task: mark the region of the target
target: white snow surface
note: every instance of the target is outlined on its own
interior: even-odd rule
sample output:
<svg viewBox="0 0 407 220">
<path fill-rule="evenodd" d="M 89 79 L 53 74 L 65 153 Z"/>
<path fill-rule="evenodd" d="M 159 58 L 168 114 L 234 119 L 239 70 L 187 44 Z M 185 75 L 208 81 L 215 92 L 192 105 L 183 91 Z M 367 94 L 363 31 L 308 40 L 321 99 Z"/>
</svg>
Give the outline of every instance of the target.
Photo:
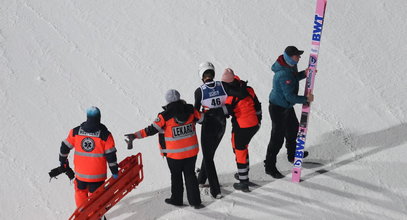
<svg viewBox="0 0 407 220">
<path fill-rule="evenodd" d="M 304 160 L 303 183 L 291 183 L 291 165 L 287 162 L 285 149 L 281 149 L 277 166 L 287 177 L 277 180 L 265 174 L 263 164 L 271 128 L 271 122 L 268 113 L 268 95 L 271 89 L 273 74 L 269 68 L 287 45 L 295 45 L 305 51 L 298 68 L 304 70 L 307 66 L 316 1 L 280 0 L 222 0 L 218 1 L 202 0 L 124 0 L 120 1 L 72 0 L 2 0 L 0 7 L 0 197 L 0 219 L 67 219 L 75 209 L 73 186 L 64 175 L 49 182 L 48 171 L 59 165 L 58 158 L 60 143 L 68 135 L 68 131 L 85 120 L 85 108 L 94 105 L 101 109 L 103 121 L 115 138 L 119 161 L 140 151 L 143 155 L 145 180 L 106 215 L 108 219 L 395 219 L 407 219 L 407 177 L 406 173 L 407 121 L 406 67 L 407 1 L 403 0 L 328 0 L 315 87 L 315 101 L 312 107 L 306 148 L 311 155 Z M 123 135 L 147 127 L 162 109 L 165 91 L 174 88 L 180 91 L 181 97 L 191 104 L 194 99 L 193 93 L 201 84 L 198 74 L 198 64 L 205 61 L 214 62 L 218 80 L 224 69 L 230 67 L 253 87 L 263 105 L 263 124 L 249 146 L 251 164 L 250 179 L 261 186 L 253 188 L 251 193 L 236 192 L 232 186 L 236 167 L 230 141 L 230 125 L 216 153 L 215 159 L 224 199 L 213 200 L 204 189 L 201 194 L 205 209 L 196 210 L 188 206 L 177 208 L 163 203 L 170 195 L 170 174 L 166 162 L 159 154 L 156 136 L 136 141 L 132 151 L 126 149 Z M 296 110 L 299 117 L 301 105 L 296 105 Z M 201 162 L 201 154 L 198 155 L 197 168 Z"/>
</svg>

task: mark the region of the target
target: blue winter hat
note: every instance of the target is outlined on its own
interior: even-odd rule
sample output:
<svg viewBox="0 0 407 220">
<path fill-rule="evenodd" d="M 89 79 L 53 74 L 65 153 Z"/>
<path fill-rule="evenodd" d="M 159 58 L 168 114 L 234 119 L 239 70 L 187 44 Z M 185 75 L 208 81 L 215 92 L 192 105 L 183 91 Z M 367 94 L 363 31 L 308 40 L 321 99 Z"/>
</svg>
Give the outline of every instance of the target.
<svg viewBox="0 0 407 220">
<path fill-rule="evenodd" d="M 96 106 L 93 106 L 89 107 L 86 111 L 88 119 L 89 117 L 96 118 L 96 117 L 100 118 L 101 114 L 99 108 L 95 107 Z"/>
</svg>

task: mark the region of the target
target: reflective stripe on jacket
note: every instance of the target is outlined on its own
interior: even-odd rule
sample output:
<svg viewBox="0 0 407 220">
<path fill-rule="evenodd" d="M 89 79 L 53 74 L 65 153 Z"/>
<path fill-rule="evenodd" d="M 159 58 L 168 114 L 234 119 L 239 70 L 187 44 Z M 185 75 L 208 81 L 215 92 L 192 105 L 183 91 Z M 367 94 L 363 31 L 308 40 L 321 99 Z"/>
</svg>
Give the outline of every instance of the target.
<svg viewBox="0 0 407 220">
<path fill-rule="evenodd" d="M 169 158 L 176 159 L 183 159 L 192 157 L 197 155 L 199 150 L 199 146 L 198 141 L 196 134 L 196 130 L 195 125 L 197 121 L 201 121 L 203 117 L 192 105 L 182 104 L 186 106 L 186 110 L 185 114 L 188 114 L 185 121 L 181 122 L 177 120 L 175 116 L 165 111 L 159 114 L 158 114 L 157 118 L 152 125 L 135 133 L 137 138 L 143 138 L 148 136 L 153 135 L 159 132 L 159 143 L 160 151 L 161 155 Z M 154 132 L 149 132 L 153 128 Z"/>
<path fill-rule="evenodd" d="M 173 159 L 180 159 L 189 158 L 197 155 L 199 150 L 198 140 L 196 134 L 195 122 L 197 117 L 200 117 L 198 112 L 194 109 L 194 113 L 190 115 L 188 119 L 185 123 L 181 124 L 178 123 L 175 118 L 170 118 L 169 120 L 165 121 L 163 116 L 160 113 L 159 118 L 164 119 L 154 123 L 164 129 L 164 134 L 165 146 L 161 146 L 161 154 Z"/>
<path fill-rule="evenodd" d="M 115 145 L 113 137 L 108 130 L 102 130 L 92 133 L 88 133 L 83 131 L 79 126 L 71 130 L 67 138 L 64 142 L 69 146 L 71 146 L 75 149 L 74 156 L 74 167 L 77 180 L 78 179 L 85 182 L 97 182 L 104 181 L 107 177 L 107 161 L 105 155 L 112 152 L 116 151 Z"/>
</svg>

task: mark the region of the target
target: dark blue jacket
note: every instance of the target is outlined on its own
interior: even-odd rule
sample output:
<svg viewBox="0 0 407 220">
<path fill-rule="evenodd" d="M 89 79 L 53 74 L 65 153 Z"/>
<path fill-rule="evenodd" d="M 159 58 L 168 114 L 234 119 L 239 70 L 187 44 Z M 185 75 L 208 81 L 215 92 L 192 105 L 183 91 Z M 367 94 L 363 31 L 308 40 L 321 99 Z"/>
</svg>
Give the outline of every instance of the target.
<svg viewBox="0 0 407 220">
<path fill-rule="evenodd" d="M 308 99 L 304 96 L 298 96 L 299 85 L 299 81 L 306 78 L 305 71 L 298 72 L 297 65 L 292 67 L 287 64 L 284 60 L 282 54 L 272 66 L 271 69 L 275 74 L 273 80 L 273 87 L 270 93 L 269 98 L 270 103 L 286 108 L 291 108 L 297 103 L 306 103 Z"/>
</svg>

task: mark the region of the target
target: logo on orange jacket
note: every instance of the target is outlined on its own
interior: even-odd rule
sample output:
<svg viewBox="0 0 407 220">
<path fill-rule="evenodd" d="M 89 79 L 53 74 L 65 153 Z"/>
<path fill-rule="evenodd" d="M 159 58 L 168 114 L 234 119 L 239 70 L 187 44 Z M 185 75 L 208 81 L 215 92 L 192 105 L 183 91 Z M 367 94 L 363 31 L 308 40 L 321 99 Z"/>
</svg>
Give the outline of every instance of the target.
<svg viewBox="0 0 407 220">
<path fill-rule="evenodd" d="M 95 143 L 93 139 L 87 137 L 82 140 L 81 145 L 82 149 L 86 152 L 90 152 L 94 150 L 95 148 Z"/>
</svg>

